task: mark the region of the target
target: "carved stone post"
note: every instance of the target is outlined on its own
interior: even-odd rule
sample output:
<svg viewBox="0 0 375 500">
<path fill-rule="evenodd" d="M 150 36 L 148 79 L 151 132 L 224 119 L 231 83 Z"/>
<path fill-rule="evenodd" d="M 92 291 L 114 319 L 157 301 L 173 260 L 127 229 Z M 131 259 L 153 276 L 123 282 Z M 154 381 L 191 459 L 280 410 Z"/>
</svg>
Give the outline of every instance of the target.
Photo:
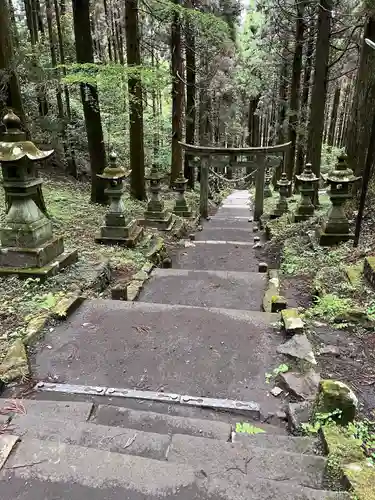
<svg viewBox="0 0 375 500">
<path fill-rule="evenodd" d="M 287 177 L 287 173 L 283 172 L 280 179 L 277 183 L 279 190 L 279 199 L 274 211 L 269 218 L 273 219 L 277 218 L 288 212 L 288 205 L 287 198 L 289 190 L 291 185 L 291 181 Z"/>
<path fill-rule="evenodd" d="M 297 222 L 304 221 L 313 216 L 314 212 L 313 198 L 314 196 L 314 184 L 319 180 L 312 171 L 312 167 L 311 163 L 307 163 L 301 175 L 296 175 L 296 179 L 300 182 L 300 194 L 301 196 L 300 201 L 294 213 L 291 218 L 292 222 Z"/>
<path fill-rule="evenodd" d="M 25 133 L 21 131 L 21 120 L 11 111 L 3 119 L 6 130 L 0 143 L 0 162 L 2 167 L 4 188 L 8 194 L 11 204 L 10 208 L 0 229 L 0 275 L 15 274 L 24 277 L 47 277 L 55 274 L 65 267 L 77 261 L 77 251 L 65 252 L 62 237 L 53 237 L 52 224 L 35 202 L 36 188 L 40 190 L 42 181 L 36 177 L 36 172 L 34 162 L 45 160 L 52 155 L 54 151 L 41 151 L 31 141 L 27 141 Z"/>
<path fill-rule="evenodd" d="M 343 241 L 347 241 L 354 237 L 349 232 L 349 223 L 344 211 L 344 204 L 346 200 L 350 198 L 350 189 L 353 183 L 361 178 L 353 175 L 353 171 L 348 167 L 345 155 L 340 155 L 338 159 L 335 169 L 329 173 L 326 180 L 330 186 L 330 198 L 332 205 L 327 215 L 327 220 L 323 222 L 322 227 L 317 230 L 317 234 L 320 246 L 331 246 Z"/>
<path fill-rule="evenodd" d="M 148 202 L 147 209 L 144 214 L 144 219 L 140 223 L 148 227 L 156 228 L 162 230 L 168 230 L 172 222 L 173 215 L 165 210 L 164 203 L 160 198 L 161 185 L 161 181 L 164 177 L 164 174 L 158 171 L 155 165 L 153 165 L 149 174 L 145 179 L 149 181 L 150 187 L 149 189 L 150 193 L 150 198 Z"/>
<path fill-rule="evenodd" d="M 177 197 L 174 208 L 173 213 L 181 217 L 188 218 L 192 218 L 192 213 L 190 209 L 187 204 L 185 197 L 186 185 L 189 180 L 185 179 L 181 171 L 179 175 L 175 182 L 175 189 L 177 193 Z"/>
<path fill-rule="evenodd" d="M 270 197 L 272 197 L 272 191 L 270 186 L 272 178 L 272 176 L 270 172 L 270 168 L 267 168 L 266 171 L 265 177 L 264 192 L 264 196 L 265 198 Z"/>
<path fill-rule="evenodd" d="M 143 234 L 143 228 L 139 227 L 135 219 L 127 221 L 125 212 L 125 208 L 122 197 L 124 191 L 123 180 L 129 176 L 130 172 L 126 172 L 123 168 L 117 165 L 117 155 L 114 153 L 110 153 L 110 165 L 105 168 L 102 174 L 98 174 L 98 177 L 106 181 L 108 185 L 105 192 L 110 201 L 110 206 L 108 212 L 105 216 L 104 224 L 100 230 L 100 234 L 94 239 L 98 243 L 110 245 L 115 244 L 130 247 L 134 247 Z"/>
</svg>

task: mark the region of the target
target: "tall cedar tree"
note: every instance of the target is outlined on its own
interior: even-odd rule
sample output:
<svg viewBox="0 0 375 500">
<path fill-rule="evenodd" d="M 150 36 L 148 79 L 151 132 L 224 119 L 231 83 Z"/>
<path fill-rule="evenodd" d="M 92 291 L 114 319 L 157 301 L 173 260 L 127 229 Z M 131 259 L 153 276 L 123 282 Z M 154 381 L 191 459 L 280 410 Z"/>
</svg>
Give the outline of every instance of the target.
<svg viewBox="0 0 375 500">
<path fill-rule="evenodd" d="M 330 46 L 333 0 L 321 0 L 318 9 L 317 34 L 315 54 L 314 76 L 314 80 L 311 97 L 310 110 L 310 116 L 307 155 L 307 159 L 312 165 L 313 170 L 317 177 L 320 178 L 321 155 L 324 126 L 324 117 L 327 92 L 328 69 Z M 317 185 L 314 202 L 318 203 Z"/>
<path fill-rule="evenodd" d="M 13 109 L 15 113 L 19 116 L 25 127 L 25 115 L 21 97 L 19 82 L 14 59 L 13 41 L 10 16 L 7 0 L 0 0 L 0 88 L 0 121 L 3 117 L 6 107 Z"/>
<path fill-rule="evenodd" d="M 303 47 L 305 26 L 304 16 L 305 12 L 305 3 L 301 1 L 297 4 L 296 15 L 296 21 L 295 44 L 292 68 L 292 78 L 290 92 L 290 100 L 289 123 L 288 129 L 289 133 L 289 140 L 291 143 L 291 149 L 287 159 L 287 170 L 288 177 L 291 181 L 294 173 L 296 150 L 297 132 L 297 128 L 299 116 L 299 107 L 300 87 L 302 68 Z"/>
<path fill-rule="evenodd" d="M 81 83 L 80 88 L 86 128 L 91 168 L 91 202 L 105 204 L 106 198 L 104 191 L 104 183 L 97 176 L 106 167 L 106 156 L 97 89 L 95 85 L 85 83 Z M 94 63 L 93 42 L 90 27 L 90 9 L 89 0 L 72 0 L 75 38 L 76 53 L 77 63 Z"/>
<path fill-rule="evenodd" d="M 129 93 L 130 98 L 129 103 L 130 137 L 130 164 L 132 172 L 131 175 L 131 191 L 134 197 L 140 200 L 146 199 L 145 184 L 144 141 L 142 89 L 142 83 L 139 74 L 130 74 L 128 81 Z M 140 66 L 141 62 L 140 51 L 140 40 L 138 20 L 138 0 L 126 0 L 125 5 L 126 36 L 127 58 L 127 62 L 128 66 Z"/>
<path fill-rule="evenodd" d="M 179 143 L 182 139 L 182 121 L 183 109 L 184 87 L 182 76 L 183 71 L 181 33 L 181 18 L 179 10 L 177 8 L 173 13 L 171 29 L 171 61 L 172 83 L 172 147 L 171 170 L 171 177 L 170 181 L 172 185 L 182 171 L 182 150 Z M 181 4 L 181 0 L 172 0 L 177 7 Z"/>
<path fill-rule="evenodd" d="M 194 144 L 195 140 L 196 118 L 196 67 L 195 44 L 195 35 L 193 26 L 188 20 L 186 24 L 186 79 L 187 83 L 186 98 L 186 142 L 189 144 Z M 194 188 L 194 169 L 188 161 L 192 158 L 187 154 L 185 152 L 184 175 L 188 180 L 188 187 L 192 189 Z M 195 0 L 187 0 L 186 5 L 189 8 L 195 8 Z"/>
</svg>

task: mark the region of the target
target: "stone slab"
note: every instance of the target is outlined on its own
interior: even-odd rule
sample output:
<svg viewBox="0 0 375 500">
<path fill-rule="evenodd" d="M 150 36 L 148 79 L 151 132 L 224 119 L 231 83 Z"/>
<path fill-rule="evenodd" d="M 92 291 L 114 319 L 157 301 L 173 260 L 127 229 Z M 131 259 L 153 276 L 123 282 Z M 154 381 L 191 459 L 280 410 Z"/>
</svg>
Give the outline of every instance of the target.
<svg viewBox="0 0 375 500">
<path fill-rule="evenodd" d="M 217 212 L 216 215 L 218 217 L 240 217 L 249 218 L 250 216 L 250 206 L 249 206 L 245 208 L 241 207 L 230 206 L 232 207 L 225 206 L 227 207 L 220 207 Z"/>
<path fill-rule="evenodd" d="M 54 474 L 51 479 L 47 479 L 47 475 L 43 469 L 39 469 L 37 474 L 33 474 L 33 467 L 5 471 L 0 476 L 0 489 L 2 496 L 2 500 L 122 500 L 177 500 L 190 500 L 194 499 L 207 500 L 229 500 L 240 499 L 263 500 L 285 499 L 292 500 L 350 500 L 350 495 L 344 492 L 331 492 L 306 488 L 294 484 L 253 478 L 252 482 L 243 483 L 238 477 L 233 479 L 230 485 L 219 477 L 204 478 L 202 472 L 196 471 L 196 483 L 180 485 L 176 488 L 157 490 L 152 486 L 153 478 L 146 474 L 145 481 L 151 484 L 151 491 L 147 488 L 135 488 L 131 485 L 123 486 L 123 482 L 117 483 L 109 480 L 105 485 L 103 480 L 97 484 L 92 480 L 84 481 L 84 473 L 78 467 L 78 475 L 81 480 L 75 482 L 69 479 L 66 463 L 64 461 L 64 474 Z M 129 477 L 131 470 L 125 473 L 125 477 Z M 93 484 L 87 486 L 86 482 Z M 78 459 L 75 463 L 79 466 Z"/>
<path fill-rule="evenodd" d="M 266 394 L 270 387 L 265 382 L 265 374 L 269 366 L 277 366 L 282 359 L 274 353 L 279 342 L 273 326 L 279 319 L 279 315 L 226 309 L 202 308 L 104 300 L 86 300 L 82 306 L 63 324 L 57 326 L 53 332 L 49 332 L 30 360 L 36 380 L 46 380 L 53 373 L 56 381 L 112 387 L 123 387 L 162 391 L 182 394 L 260 402 L 269 400 Z"/>
<path fill-rule="evenodd" d="M 195 233 L 195 240 L 198 241 L 204 240 L 235 241 L 248 242 L 253 243 L 254 239 L 250 224 L 247 229 L 235 228 L 230 228 L 220 227 L 214 228 L 205 226 L 203 230 L 199 232 Z"/>
<path fill-rule="evenodd" d="M 168 455 L 169 462 L 203 469 L 207 475 L 217 474 L 229 480 L 237 474 L 241 473 L 242 481 L 249 480 L 253 477 L 275 480 L 286 481 L 313 488 L 322 488 L 326 463 L 326 459 L 322 457 L 303 454 L 289 453 L 284 450 L 277 451 L 273 449 L 271 454 L 270 449 L 254 447 L 244 447 L 237 443 L 221 443 L 214 440 L 180 435 L 173 435 L 172 441 Z"/>
<path fill-rule="evenodd" d="M 221 307 L 235 309 L 260 311 L 264 292 L 267 282 L 267 278 L 264 274 L 256 273 L 247 273 L 220 271 L 198 271 L 167 269 L 158 269 L 153 272 L 147 284 L 140 295 L 139 300 L 145 302 L 188 305 L 206 307 Z"/>
<path fill-rule="evenodd" d="M 1 434 L 0 437 L 0 471 L 8 459 L 8 458 L 19 438 L 18 436 L 9 434 Z"/>
<path fill-rule="evenodd" d="M 145 426 L 145 430 L 137 429 L 120 429 L 116 428 L 89 422 L 73 422 L 69 420 L 46 419 L 43 415 L 18 415 L 12 419 L 12 428 L 21 436 L 46 441 L 52 441 L 82 446 L 103 450 L 161 460 L 165 459 L 167 450 L 170 442 L 170 438 L 167 433 L 164 435 L 151 432 Z"/>
<path fill-rule="evenodd" d="M 174 267 L 179 269 L 202 270 L 211 270 L 247 272 L 256 272 L 258 269 L 258 264 L 257 251 L 250 246 L 244 245 L 239 245 L 227 243 L 223 244 L 207 243 L 204 244 L 200 243 L 193 247 L 181 250 L 178 252 L 174 261 Z"/>
<path fill-rule="evenodd" d="M 186 417 L 182 417 L 165 414 L 156 413 L 151 411 L 140 411 L 109 405 L 99 405 L 99 406 L 92 421 L 107 426 L 116 426 L 139 431 L 145 431 L 153 433 L 169 435 L 170 434 L 184 434 L 226 441 L 230 439 L 231 428 L 230 424 L 223 422 L 197 419 Z"/>
<path fill-rule="evenodd" d="M 220 217 L 215 216 L 208 221 L 204 222 L 203 228 L 231 228 L 246 229 L 251 230 L 253 224 L 249 220 L 252 216 L 252 214 L 248 214 L 250 215 L 246 218 Z"/>
<path fill-rule="evenodd" d="M 45 419 L 52 418 L 56 418 L 62 420 L 66 419 L 72 421 L 86 421 L 90 415 L 92 408 L 92 403 L 84 402 L 73 402 L 45 401 L 26 399 L 19 399 L 15 400 L 7 399 L 0 399 L 0 409 L 12 408 L 16 402 L 18 404 L 23 413 L 35 415 L 43 414 Z M 14 413 L 11 410 L 10 413 Z"/>
<path fill-rule="evenodd" d="M 318 444 L 315 440 L 307 437 L 296 437 L 279 435 L 264 433 L 255 434 L 251 435 L 246 433 L 238 433 L 234 432 L 232 436 L 232 441 L 235 443 L 240 443 L 243 447 L 251 449 L 253 447 L 265 448 L 282 450 L 286 452 L 302 454 L 314 454 Z"/>
</svg>

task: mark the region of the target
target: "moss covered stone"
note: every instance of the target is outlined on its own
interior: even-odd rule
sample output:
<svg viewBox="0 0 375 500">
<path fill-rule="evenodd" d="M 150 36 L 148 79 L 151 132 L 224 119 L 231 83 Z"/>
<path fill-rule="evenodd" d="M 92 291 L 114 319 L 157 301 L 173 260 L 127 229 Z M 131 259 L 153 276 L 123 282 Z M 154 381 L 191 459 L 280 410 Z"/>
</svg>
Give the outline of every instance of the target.
<svg viewBox="0 0 375 500">
<path fill-rule="evenodd" d="M 359 263 L 349 266 L 346 267 L 346 272 L 349 282 L 354 286 L 356 286 L 360 284 L 363 274 L 364 268 L 364 264 L 363 262 L 359 262 Z"/>
<path fill-rule="evenodd" d="M 363 461 L 348 464 L 344 469 L 344 476 L 349 483 L 353 490 L 355 500 L 375 500 L 375 468 L 370 466 L 368 462 L 364 460 Z"/>
<path fill-rule="evenodd" d="M 317 400 L 316 411 L 322 413 L 331 413 L 338 409 L 342 411 L 338 418 L 341 424 L 344 425 L 354 420 L 358 406 L 358 399 L 350 388 L 345 384 L 339 381 L 331 380 L 321 380 L 319 387 L 319 391 Z"/>
<path fill-rule="evenodd" d="M 281 310 L 281 315 L 284 328 L 287 333 L 293 334 L 302 332 L 304 328 L 304 323 L 301 318 L 297 309 L 292 308 L 288 309 Z"/>
<path fill-rule="evenodd" d="M 21 339 L 17 339 L 10 347 L 5 357 L 0 365 L 0 380 L 5 383 L 7 383 L 20 378 L 26 377 L 29 373 L 29 369 L 27 356 L 25 347 L 23 342 Z"/>
</svg>

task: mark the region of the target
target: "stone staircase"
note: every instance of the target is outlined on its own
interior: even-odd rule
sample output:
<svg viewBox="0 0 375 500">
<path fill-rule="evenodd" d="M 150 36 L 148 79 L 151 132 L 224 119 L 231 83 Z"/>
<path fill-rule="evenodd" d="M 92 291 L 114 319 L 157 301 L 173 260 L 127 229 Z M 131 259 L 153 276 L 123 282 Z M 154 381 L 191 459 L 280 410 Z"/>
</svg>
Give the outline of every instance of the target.
<svg viewBox="0 0 375 500">
<path fill-rule="evenodd" d="M 266 274 L 257 273 L 258 261 L 253 242 L 246 192 L 234 192 L 190 244 L 176 254 L 173 269 L 154 271 L 136 303 L 104 300 L 87 300 L 67 322 L 48 333 L 32 355 L 32 368 L 36 379 L 42 381 L 32 399 L 0 401 L 0 429 L 0 500 L 137 500 L 146 499 L 269 500 L 278 498 L 292 500 L 348 499 L 347 493 L 329 491 L 326 475 L 326 459 L 319 455 L 319 443 L 310 438 L 289 436 L 284 426 L 259 422 L 277 414 L 278 400 L 269 396 L 269 387 L 265 383 L 265 373 L 283 359 L 275 351 L 280 342 L 276 325 L 280 315 L 261 312 L 262 299 L 267 283 Z M 236 432 L 238 421 L 251 424 L 253 434 Z"/>
</svg>

